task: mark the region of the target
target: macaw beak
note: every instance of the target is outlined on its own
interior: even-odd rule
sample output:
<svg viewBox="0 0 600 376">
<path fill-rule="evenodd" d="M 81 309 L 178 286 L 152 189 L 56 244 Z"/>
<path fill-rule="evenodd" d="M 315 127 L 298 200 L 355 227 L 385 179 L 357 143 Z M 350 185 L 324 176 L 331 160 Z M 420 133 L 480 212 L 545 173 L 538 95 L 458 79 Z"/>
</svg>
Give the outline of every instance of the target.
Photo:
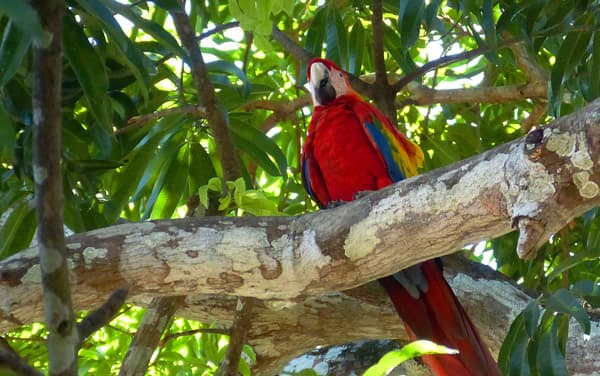
<svg viewBox="0 0 600 376">
<path fill-rule="evenodd" d="M 311 65 L 310 70 L 310 78 L 309 82 L 310 86 L 310 90 L 314 97 L 316 104 L 322 105 L 326 105 L 335 99 L 337 95 L 335 88 L 332 85 L 329 79 L 329 70 L 323 63 L 317 62 Z"/>
</svg>

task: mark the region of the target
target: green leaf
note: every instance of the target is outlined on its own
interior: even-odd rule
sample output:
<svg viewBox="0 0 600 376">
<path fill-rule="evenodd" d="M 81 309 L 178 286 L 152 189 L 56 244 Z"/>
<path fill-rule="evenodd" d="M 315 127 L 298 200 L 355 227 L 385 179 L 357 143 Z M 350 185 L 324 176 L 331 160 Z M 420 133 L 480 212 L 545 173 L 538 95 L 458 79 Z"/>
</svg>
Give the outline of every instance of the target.
<svg viewBox="0 0 600 376">
<path fill-rule="evenodd" d="M 235 76 L 242 81 L 244 94 L 246 96 L 248 96 L 250 92 L 250 84 L 244 72 L 234 64 L 230 62 L 226 61 L 219 60 L 212 62 L 206 64 L 206 67 L 209 72 L 219 72 Z"/>
<path fill-rule="evenodd" d="M 321 56 L 321 53 L 326 32 L 326 24 L 328 9 L 327 11 L 327 6 L 323 6 L 316 11 L 306 35 L 305 48 L 315 56 Z M 304 74 L 301 76 L 304 77 Z"/>
<path fill-rule="evenodd" d="M 165 185 L 168 184 L 169 174 L 176 170 L 180 170 L 177 166 L 173 167 L 176 162 L 177 154 L 178 150 L 185 135 L 185 132 L 178 132 L 171 137 L 163 139 L 164 142 L 160 143 L 166 146 L 161 148 L 153 160 L 158 162 L 149 164 L 143 178 L 137 188 L 136 193 L 141 191 L 145 178 L 149 176 L 155 177 L 153 187 L 147 201 L 146 206 L 142 219 L 155 218 L 168 218 L 171 216 L 160 216 L 159 211 L 155 211 L 155 206 L 160 198 L 162 203 L 161 207 L 164 207 L 165 197 L 161 197 L 165 190 Z M 183 185 L 179 188 L 183 189 Z"/>
<path fill-rule="evenodd" d="M 124 207 L 129 201 L 148 165 L 152 161 L 156 154 L 157 148 L 166 139 L 170 138 L 172 133 L 177 131 L 182 122 L 185 118 L 185 114 L 175 114 L 164 117 L 155 124 L 151 130 L 136 146 L 129 157 L 127 162 L 113 179 L 110 192 L 114 192 L 106 204 L 106 216 L 109 221 L 115 221 Z"/>
<path fill-rule="evenodd" d="M 0 87 L 5 85 L 15 74 L 20 66 L 23 59 L 31 44 L 31 36 L 23 32 L 19 27 L 15 26 L 14 20 L 11 19 L 5 27 L 1 45 L 0 46 Z"/>
<path fill-rule="evenodd" d="M 579 296 L 585 296 L 600 297 L 600 283 L 594 281 L 586 280 L 576 282 L 571 288 L 571 292 Z"/>
<path fill-rule="evenodd" d="M 189 177 L 187 166 L 189 148 L 187 144 L 183 144 L 179 149 L 167 172 L 165 181 L 160 194 L 152 212 L 152 218 L 170 218 L 177 207 L 187 186 Z"/>
<path fill-rule="evenodd" d="M 92 16 L 96 18 L 102 22 L 107 33 L 111 36 L 112 40 L 116 45 L 125 59 L 123 61 L 130 69 L 138 81 L 142 90 L 143 95 L 147 98 L 150 88 L 151 82 L 147 67 L 153 67 L 152 63 L 143 53 L 128 37 L 123 31 L 111 11 L 101 1 L 85 0 L 76 0 L 78 4 Z"/>
<path fill-rule="evenodd" d="M 558 340 L 558 324 L 555 316 L 549 315 L 547 320 L 541 326 L 538 340 L 539 344 L 537 348 L 536 359 L 536 365 L 539 375 L 548 376 L 563 376 L 568 374 L 566 366 L 566 362 L 564 356 L 561 352 Z"/>
<path fill-rule="evenodd" d="M 112 126 L 110 101 L 107 94 L 108 90 L 108 78 L 105 69 L 105 63 L 97 54 L 93 47 L 89 43 L 87 37 L 71 13 L 67 12 L 64 18 L 65 27 L 64 30 L 64 52 L 84 92 L 90 109 L 98 123 L 108 132 L 112 133 Z"/>
<path fill-rule="evenodd" d="M 23 202 L 13 208 L 12 212 L 8 216 L 6 221 L 0 229 L 0 260 L 12 255 L 29 246 L 35 233 L 36 225 L 35 211 L 33 207 L 29 205 L 29 202 Z"/>
<path fill-rule="evenodd" d="M 555 292 L 547 299 L 546 304 L 548 308 L 556 312 L 568 314 L 576 319 L 581 326 L 585 334 L 590 334 L 591 330 L 591 323 L 589 315 L 585 310 L 580 299 L 564 288 L 561 288 Z"/>
<path fill-rule="evenodd" d="M 514 375 L 521 375 L 523 376 L 531 374 L 528 361 L 527 348 L 529 338 L 524 329 L 525 319 L 523 312 L 521 312 L 514 320 L 510 327 L 506 337 L 503 342 L 498 357 L 498 364 L 503 374 Z"/>
<path fill-rule="evenodd" d="M 42 46 L 47 46 L 50 41 L 50 35 L 44 31 L 37 13 L 26 1 L 0 1 L 0 16 L 5 13 L 11 20 L 23 33 L 28 35 L 28 40 L 32 37 L 36 39 Z"/>
<path fill-rule="evenodd" d="M 482 17 L 482 25 L 486 39 L 486 43 L 490 48 L 495 49 L 497 44 L 496 37 L 496 31 L 495 27 L 493 7 L 494 7 L 494 0 L 483 0 Z"/>
<path fill-rule="evenodd" d="M 551 73 L 549 91 L 549 109 L 554 116 L 560 116 L 560 108 L 562 87 L 563 83 L 571 72 L 576 69 L 583 57 L 588 54 L 588 46 L 592 33 L 588 31 L 578 31 L 568 33 L 561 46 L 556 56 L 555 62 L 552 68 Z M 594 15 L 589 14 L 577 25 L 587 25 L 594 21 Z"/>
<path fill-rule="evenodd" d="M 234 143 L 251 157 L 268 173 L 273 176 L 281 176 L 285 179 L 287 176 L 287 161 L 284 154 L 279 148 L 277 144 L 263 133 L 246 123 L 241 121 L 236 121 L 236 117 L 232 115 L 231 129 Z M 270 156 L 277 164 L 275 165 L 270 158 Z"/>
<path fill-rule="evenodd" d="M 6 111 L 3 106 L 0 106 L 0 162 L 7 162 L 12 164 L 13 155 L 14 149 L 16 145 L 17 134 L 16 130 L 15 125 L 10 116 Z"/>
<path fill-rule="evenodd" d="M 359 19 L 353 26 L 350 33 L 349 42 L 349 59 L 348 70 L 351 74 L 356 75 L 360 74 L 361 68 L 363 61 L 364 51 L 366 47 L 367 49 L 366 43 L 364 27 L 363 28 L 362 23 Z"/>
<path fill-rule="evenodd" d="M 402 349 L 392 351 L 383 356 L 378 362 L 378 363 L 368 369 L 362 376 L 380 376 L 387 375 L 388 372 L 400 364 L 410 359 L 424 355 L 441 354 L 458 354 L 457 350 L 442 346 L 427 340 L 420 340 L 409 343 L 401 348 Z"/>
<path fill-rule="evenodd" d="M 130 6 L 111 0 L 102 0 L 107 7 L 113 11 L 122 15 L 131 21 L 135 25 L 143 30 L 156 39 L 162 47 L 166 47 L 174 55 L 180 57 L 185 62 L 189 62 L 189 57 L 185 50 L 181 47 L 173 35 L 166 31 L 162 26 L 155 22 L 146 19 L 138 15 Z M 168 9 L 176 9 L 180 7 L 176 1 L 172 1 L 173 4 L 166 4 Z"/>
<path fill-rule="evenodd" d="M 398 17 L 398 30 L 400 34 L 402 44 L 401 47 L 405 52 L 417 42 L 419 36 L 421 23 L 422 23 L 425 11 L 425 0 L 412 0 L 410 1 L 400 1 L 400 5 Z"/>
<path fill-rule="evenodd" d="M 522 313 L 524 318 L 524 326 L 527 333 L 532 340 L 536 335 L 541 312 L 539 305 L 539 301 L 536 299 L 531 301 Z"/>
<path fill-rule="evenodd" d="M 339 64 L 342 69 L 347 69 L 348 59 L 348 51 L 347 32 L 342 19 L 340 12 L 334 2 L 330 2 L 327 6 L 326 29 L 326 57 Z"/>
<path fill-rule="evenodd" d="M 254 190 L 250 190 L 241 195 L 239 199 L 239 208 L 248 213 L 258 216 L 273 216 L 280 215 L 278 208 L 276 203 L 269 199 L 265 197 L 263 193 Z"/>
<path fill-rule="evenodd" d="M 567 258 L 563 260 L 556 266 L 552 270 L 552 271 L 548 277 L 548 281 L 551 282 L 557 277 L 561 276 L 565 272 L 574 267 L 581 264 L 584 260 L 589 259 L 597 259 L 600 255 L 600 249 L 594 248 L 592 249 L 586 249 L 585 251 L 579 252 L 574 255 Z"/>
</svg>

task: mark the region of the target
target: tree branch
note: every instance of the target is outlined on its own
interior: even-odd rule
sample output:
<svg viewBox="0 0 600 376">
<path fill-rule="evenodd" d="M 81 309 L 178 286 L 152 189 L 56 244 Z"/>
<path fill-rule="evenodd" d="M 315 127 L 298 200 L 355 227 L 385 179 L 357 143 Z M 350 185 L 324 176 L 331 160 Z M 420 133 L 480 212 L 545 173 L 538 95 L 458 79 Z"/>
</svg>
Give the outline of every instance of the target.
<svg viewBox="0 0 600 376">
<path fill-rule="evenodd" d="M 52 36 L 50 44 L 46 47 L 34 44 L 33 53 L 33 165 L 37 214 L 40 268 L 36 272 L 41 274 L 46 325 L 49 332 L 47 343 L 49 359 L 49 375 L 76 375 L 79 338 L 72 307 L 70 282 L 66 258 L 65 238 L 63 228 L 63 190 L 61 166 L 61 97 L 63 17 L 65 5 L 63 0 L 36 0 L 31 3 L 39 15 L 44 30 Z"/>
<path fill-rule="evenodd" d="M 79 343 L 78 348 L 82 346 L 80 345 L 92 334 L 109 323 L 113 319 L 125 302 L 128 292 L 126 288 L 120 288 L 113 292 L 107 300 L 97 309 L 89 313 L 77 326 L 79 334 Z"/>
<path fill-rule="evenodd" d="M 479 87 L 455 89 L 444 89 L 436 90 L 414 83 L 410 83 L 406 87 L 411 96 L 400 103 L 407 104 L 426 105 L 440 103 L 501 103 L 512 102 L 527 99 L 547 99 L 547 84 L 543 83 L 530 83 L 522 85 L 513 85 L 489 87 Z"/>
<path fill-rule="evenodd" d="M 182 44 L 190 56 L 191 66 L 191 72 L 194 82 L 199 102 L 205 108 L 208 124 L 213 134 L 218 155 L 222 165 L 225 180 L 234 180 L 241 175 L 240 171 L 239 160 L 230 135 L 225 115 L 221 109 L 214 91 L 214 87 L 211 82 L 203 59 L 201 51 L 195 39 L 195 33 L 190 23 L 188 16 L 183 10 L 173 9 L 170 13 Z"/>
<path fill-rule="evenodd" d="M 227 350 L 227 354 L 223 362 L 220 367 L 219 372 L 219 376 L 235 376 L 239 374 L 238 369 L 243 347 L 247 341 L 248 333 L 251 328 L 252 310 L 255 304 L 254 300 L 250 298 L 238 298 L 233 321 L 231 328 L 230 342 Z"/>
<path fill-rule="evenodd" d="M 145 375 L 152 356 L 160 341 L 163 334 L 170 326 L 175 313 L 184 301 L 184 297 L 178 296 L 173 297 L 164 297 L 152 299 L 144 316 L 136 334 L 131 343 L 126 354 L 119 372 L 119 376 L 138 375 Z"/>
</svg>

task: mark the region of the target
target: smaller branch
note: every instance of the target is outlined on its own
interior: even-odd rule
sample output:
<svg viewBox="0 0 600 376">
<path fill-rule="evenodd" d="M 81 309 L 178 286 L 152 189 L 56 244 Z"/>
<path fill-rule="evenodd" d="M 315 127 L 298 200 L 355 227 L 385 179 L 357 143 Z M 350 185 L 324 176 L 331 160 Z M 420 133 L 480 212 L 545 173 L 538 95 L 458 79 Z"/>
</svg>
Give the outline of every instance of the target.
<svg viewBox="0 0 600 376">
<path fill-rule="evenodd" d="M 306 64 L 315 56 L 295 42 L 276 26 L 273 26 L 272 35 L 273 39 L 279 43 L 285 50 L 296 58 L 300 62 Z"/>
<path fill-rule="evenodd" d="M 128 294 L 128 288 L 121 288 L 114 291 L 108 299 L 97 309 L 86 316 L 77 326 L 79 334 L 80 347 L 87 337 L 88 337 L 93 333 L 106 325 L 113 319 L 125 302 Z"/>
<path fill-rule="evenodd" d="M 174 340 L 181 337 L 190 336 L 200 333 L 205 334 L 212 334 L 231 335 L 231 329 L 205 328 L 200 328 L 198 329 L 190 330 L 182 332 L 172 333 L 167 334 L 160 340 L 159 345 L 160 347 L 164 347 L 169 341 Z"/>
<path fill-rule="evenodd" d="M 20 375 L 33 376 L 42 376 L 43 373 L 31 366 L 21 357 L 12 350 L 8 350 L 0 349 L 0 366 L 5 366 Z"/>
<path fill-rule="evenodd" d="M 233 21 L 224 24 L 218 25 L 214 28 L 205 32 L 201 33 L 196 39 L 201 40 L 220 32 L 229 29 L 239 27 L 240 25 L 239 21 Z"/>
<path fill-rule="evenodd" d="M 405 86 L 412 81 L 435 69 L 448 65 L 461 60 L 470 59 L 490 51 L 489 47 L 479 47 L 472 50 L 467 51 L 451 55 L 444 56 L 438 59 L 429 62 L 409 73 L 393 85 L 393 87 L 396 91 L 400 91 Z"/>
<path fill-rule="evenodd" d="M 242 65 L 242 70 L 246 75 L 247 73 L 248 63 L 254 39 L 254 34 L 251 32 L 245 32 L 246 46 L 244 53 Z"/>
<path fill-rule="evenodd" d="M 181 306 L 184 301 L 184 296 L 170 297 L 154 298 L 151 302 L 144 316 L 136 334 L 131 343 L 119 371 L 119 376 L 132 375 L 142 375 L 146 373 L 151 358 L 160 341 L 162 334 L 167 330 L 171 323 L 175 313 Z"/>
<path fill-rule="evenodd" d="M 251 325 L 251 320 L 252 308 L 254 305 L 254 298 L 239 297 L 237 303 L 235 315 L 231 331 L 230 341 L 225 358 L 219 370 L 219 376 L 238 376 L 238 371 L 239 363 L 244 344 L 247 342 L 248 335 Z"/>
<path fill-rule="evenodd" d="M 311 101 L 310 96 L 305 95 L 291 101 L 287 100 L 257 100 L 242 106 L 242 109 L 249 112 L 257 110 L 268 110 L 273 112 L 279 115 L 286 115 L 295 112 L 304 107 L 311 105 Z"/>
<path fill-rule="evenodd" d="M 190 56 L 191 73 L 193 78 L 198 100 L 202 106 L 206 108 L 206 118 L 215 140 L 217 154 L 220 159 L 225 180 L 236 180 L 241 174 L 239 159 L 230 134 L 227 119 L 222 109 L 216 96 L 214 87 L 211 81 L 199 46 L 196 40 L 194 30 L 187 14 L 182 10 L 171 10 L 170 13 L 175 25 L 176 31 L 183 46 Z"/>
<path fill-rule="evenodd" d="M 526 76 L 529 78 L 529 82 L 548 82 L 548 74 L 539 64 L 534 56 L 531 56 L 524 43 L 513 43 L 509 47 L 515 56 L 517 63 Z M 504 35 L 509 40 L 510 35 L 506 32 Z"/>
<path fill-rule="evenodd" d="M 547 98 L 547 85 L 539 83 L 531 83 L 523 85 L 511 85 L 495 87 L 482 87 L 455 89 L 436 90 L 414 83 L 410 83 L 407 88 L 411 98 L 403 102 L 408 102 L 409 104 L 424 105 L 439 103 L 503 103 L 532 98 L 543 99 Z"/>
<path fill-rule="evenodd" d="M 138 115 L 132 117 L 127 121 L 127 125 L 115 131 L 115 135 L 125 134 L 141 127 L 147 123 L 169 115 L 181 113 L 187 113 L 197 118 L 206 116 L 206 111 L 204 107 L 197 105 L 187 105 L 179 107 L 156 111 L 149 114 Z"/>
<path fill-rule="evenodd" d="M 528 117 L 522 122 L 523 133 L 529 133 L 533 127 L 539 125 L 544 117 L 547 113 L 547 106 L 546 101 L 539 100 L 541 101 L 536 101 L 532 110 Z"/>
</svg>

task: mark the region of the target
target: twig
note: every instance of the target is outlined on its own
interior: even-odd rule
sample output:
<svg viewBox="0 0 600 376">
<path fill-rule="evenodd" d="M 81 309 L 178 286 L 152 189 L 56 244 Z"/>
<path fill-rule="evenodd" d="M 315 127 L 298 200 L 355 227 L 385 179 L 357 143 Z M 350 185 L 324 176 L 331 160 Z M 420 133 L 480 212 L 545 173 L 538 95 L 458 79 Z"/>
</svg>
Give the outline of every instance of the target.
<svg viewBox="0 0 600 376">
<path fill-rule="evenodd" d="M 201 40 L 220 32 L 229 29 L 239 27 L 240 24 L 239 21 L 234 21 L 219 25 L 218 25 L 214 28 L 201 34 L 196 38 L 199 40 Z"/>
<path fill-rule="evenodd" d="M 201 333 L 204 334 L 214 334 L 231 335 L 231 329 L 203 328 L 191 330 L 181 332 L 173 333 L 166 334 L 159 342 L 159 346 L 164 347 L 168 341 L 174 340 L 181 337 L 190 336 Z"/>
<path fill-rule="evenodd" d="M 185 105 L 179 107 L 156 111 L 149 114 L 146 114 L 134 116 L 129 119 L 126 126 L 115 131 L 116 135 L 125 134 L 141 127 L 147 123 L 166 116 L 179 113 L 188 113 L 195 117 L 201 117 L 205 116 L 206 112 L 202 106 L 194 105 Z"/>
<path fill-rule="evenodd" d="M 89 313 L 77 326 L 79 334 L 79 348 L 87 337 L 110 322 L 119 311 L 125 302 L 128 294 L 128 288 L 121 288 L 123 289 L 118 289 L 112 293 L 110 297 L 97 309 Z"/>
<path fill-rule="evenodd" d="M 443 66 L 462 60 L 470 59 L 485 53 L 489 51 L 489 47 L 480 47 L 467 51 L 451 55 L 448 55 L 427 63 L 404 76 L 404 77 L 392 86 L 398 91 L 399 91 L 410 82 L 422 76 L 428 72 Z"/>
</svg>

